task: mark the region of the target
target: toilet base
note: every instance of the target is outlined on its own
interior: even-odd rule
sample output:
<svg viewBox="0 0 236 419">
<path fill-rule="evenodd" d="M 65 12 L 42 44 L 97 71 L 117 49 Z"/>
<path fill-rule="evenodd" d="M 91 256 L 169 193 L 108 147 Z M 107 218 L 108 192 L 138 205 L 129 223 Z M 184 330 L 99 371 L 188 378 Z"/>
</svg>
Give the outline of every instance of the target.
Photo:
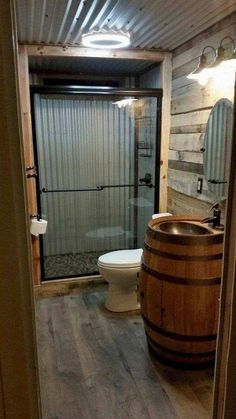
<svg viewBox="0 0 236 419">
<path fill-rule="evenodd" d="M 110 311 L 115 312 L 121 312 L 132 311 L 140 309 L 140 305 L 137 300 L 137 292 L 135 288 L 133 287 L 122 287 L 118 286 L 115 284 L 109 284 L 108 292 L 107 295 L 105 303 L 105 308 Z"/>
</svg>

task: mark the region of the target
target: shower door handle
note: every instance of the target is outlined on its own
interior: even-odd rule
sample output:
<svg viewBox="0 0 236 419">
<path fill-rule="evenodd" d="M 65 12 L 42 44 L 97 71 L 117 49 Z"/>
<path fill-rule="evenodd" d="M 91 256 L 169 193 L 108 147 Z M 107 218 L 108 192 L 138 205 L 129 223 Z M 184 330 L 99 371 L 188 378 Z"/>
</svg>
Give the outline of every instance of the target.
<svg viewBox="0 0 236 419">
<path fill-rule="evenodd" d="M 228 182 L 224 180 L 222 181 L 214 179 L 209 179 L 208 181 L 209 183 L 217 185 L 218 184 L 224 184 L 228 183 Z"/>
<path fill-rule="evenodd" d="M 152 183 L 152 175 L 149 173 L 145 173 L 145 174 L 144 178 L 140 178 L 139 181 L 146 184 L 148 186 L 150 186 Z"/>
</svg>

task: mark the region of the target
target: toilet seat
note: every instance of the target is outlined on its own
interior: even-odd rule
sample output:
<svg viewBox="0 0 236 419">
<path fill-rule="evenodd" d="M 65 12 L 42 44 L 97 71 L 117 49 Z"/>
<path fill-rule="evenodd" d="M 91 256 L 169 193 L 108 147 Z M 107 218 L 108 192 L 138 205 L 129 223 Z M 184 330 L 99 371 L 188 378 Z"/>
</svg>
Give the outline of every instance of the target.
<svg viewBox="0 0 236 419">
<path fill-rule="evenodd" d="M 103 267 L 116 268 L 130 268 L 139 267 L 141 262 L 142 250 L 143 249 L 127 249 L 129 250 L 124 250 L 114 251 L 107 253 L 99 257 L 98 261 L 98 265 Z"/>
</svg>

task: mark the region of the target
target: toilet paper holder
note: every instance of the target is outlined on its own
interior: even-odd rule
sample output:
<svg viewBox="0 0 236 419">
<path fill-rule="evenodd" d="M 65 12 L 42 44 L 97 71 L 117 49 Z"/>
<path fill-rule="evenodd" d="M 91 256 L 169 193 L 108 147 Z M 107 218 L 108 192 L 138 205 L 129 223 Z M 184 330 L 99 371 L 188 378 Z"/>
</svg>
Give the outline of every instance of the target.
<svg viewBox="0 0 236 419">
<path fill-rule="evenodd" d="M 40 214 L 36 213 L 38 214 L 30 214 L 30 219 L 37 218 L 38 222 L 39 221 L 41 217 Z"/>
<path fill-rule="evenodd" d="M 30 215 L 30 234 L 37 237 L 39 235 L 45 234 L 47 230 L 47 220 L 42 219 L 39 214 L 34 214 Z"/>
</svg>

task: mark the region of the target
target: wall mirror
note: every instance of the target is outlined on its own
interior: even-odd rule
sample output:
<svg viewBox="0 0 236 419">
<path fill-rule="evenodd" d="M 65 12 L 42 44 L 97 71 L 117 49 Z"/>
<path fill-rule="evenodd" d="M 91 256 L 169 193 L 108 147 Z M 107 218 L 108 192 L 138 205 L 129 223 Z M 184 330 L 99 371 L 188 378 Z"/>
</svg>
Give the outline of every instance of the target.
<svg viewBox="0 0 236 419">
<path fill-rule="evenodd" d="M 216 200 L 224 200 L 227 196 L 229 173 L 231 149 L 232 137 L 233 113 L 233 105 L 231 101 L 225 98 L 218 101 L 212 109 L 207 124 L 204 139 L 204 149 L 203 147 L 204 155 L 203 161 L 204 167 L 204 173 L 209 190 L 214 196 Z"/>
</svg>

